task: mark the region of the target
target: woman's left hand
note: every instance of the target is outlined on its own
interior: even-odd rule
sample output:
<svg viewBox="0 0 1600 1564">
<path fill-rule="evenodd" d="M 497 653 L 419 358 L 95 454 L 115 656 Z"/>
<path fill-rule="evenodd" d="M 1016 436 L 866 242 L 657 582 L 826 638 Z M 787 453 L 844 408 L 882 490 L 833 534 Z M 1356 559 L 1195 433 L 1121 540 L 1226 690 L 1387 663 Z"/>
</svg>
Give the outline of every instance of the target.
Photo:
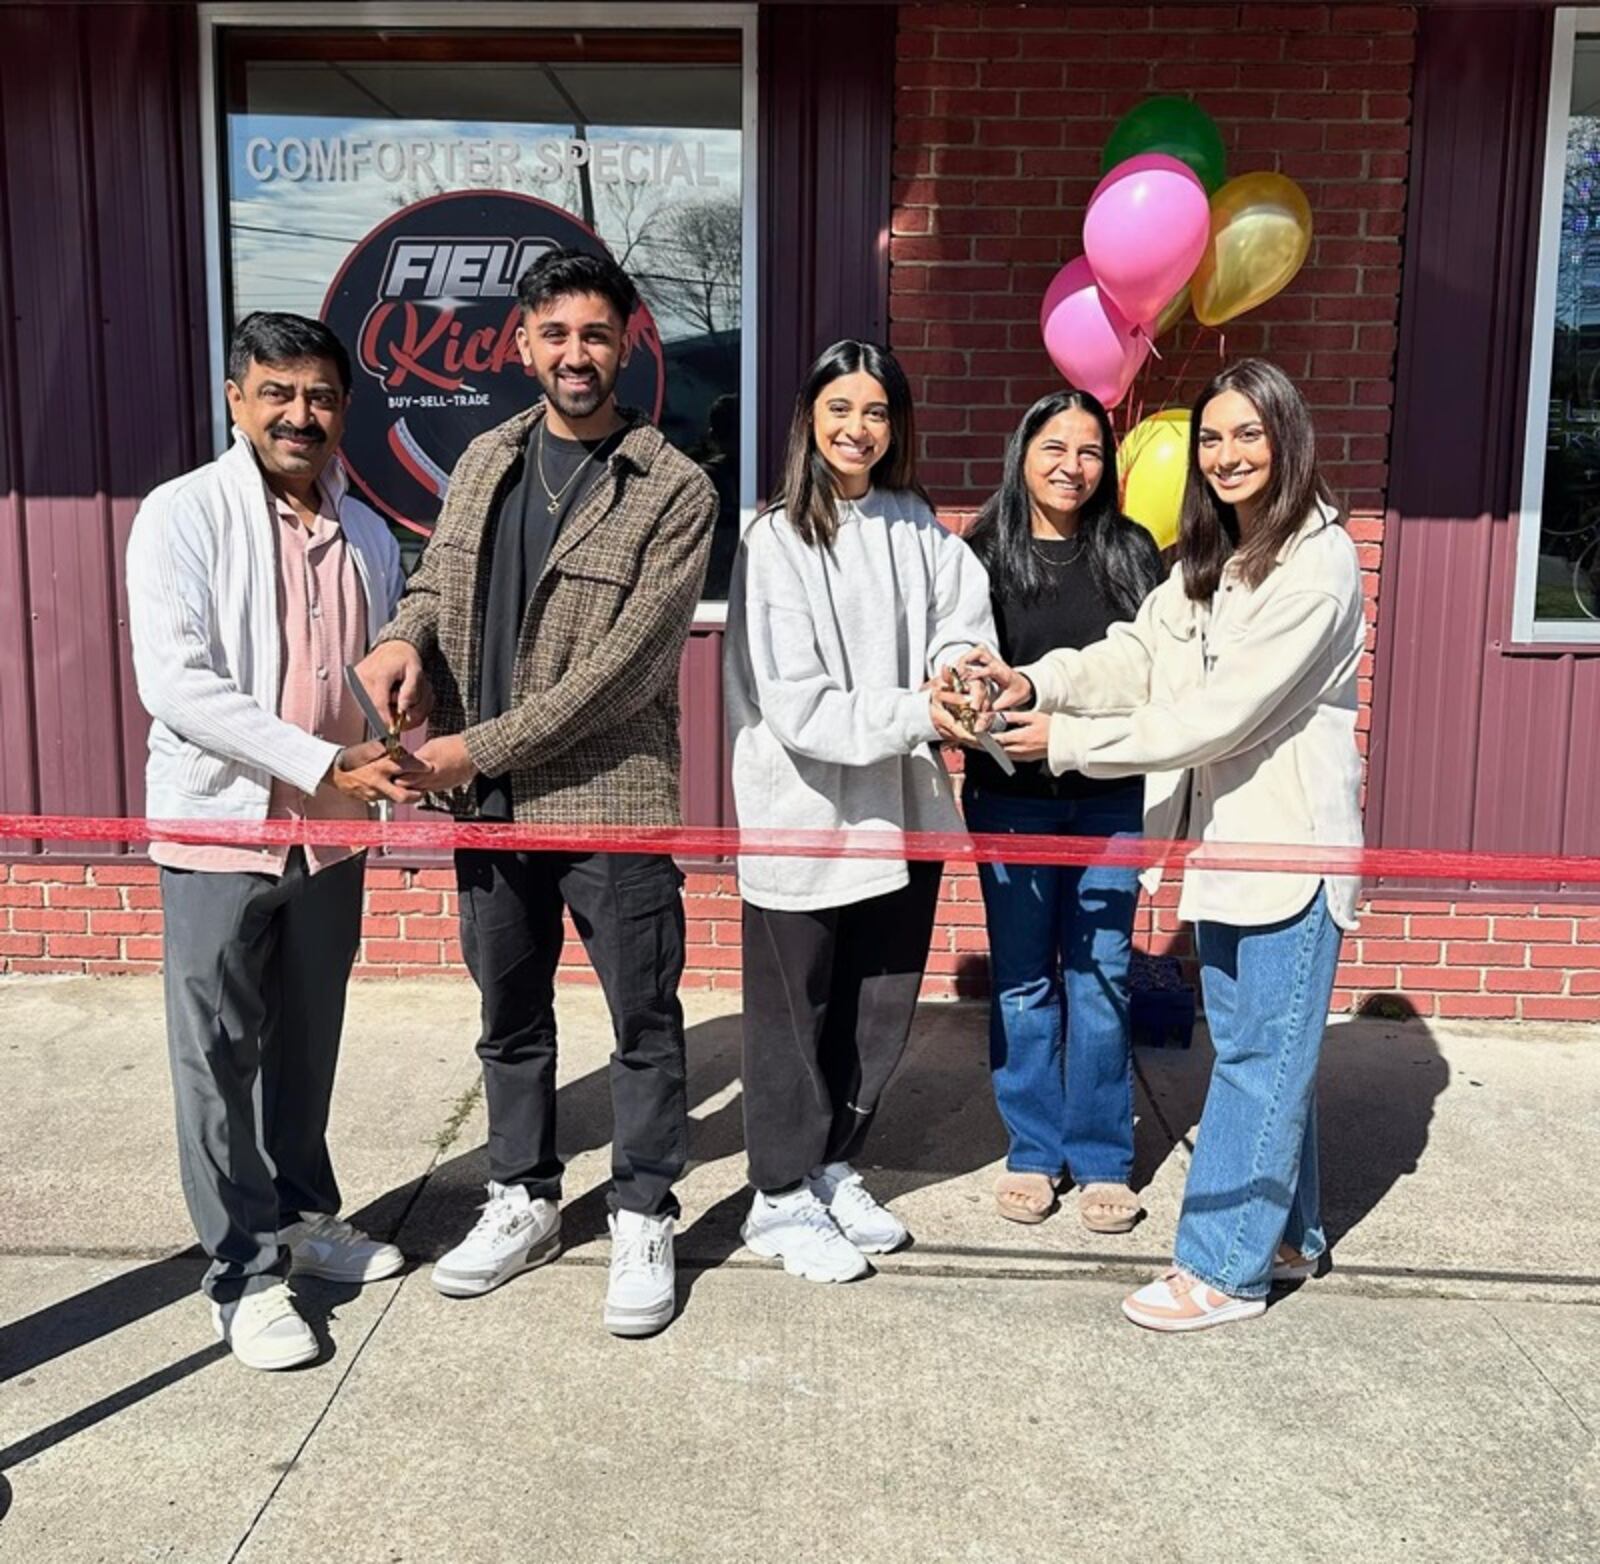
<svg viewBox="0 0 1600 1564">
<path fill-rule="evenodd" d="M 1048 756 L 1051 714 L 1039 711 L 1007 712 L 1007 725 L 994 735 L 1007 754 L 1015 761 L 1031 761 L 1044 759 Z"/>
</svg>

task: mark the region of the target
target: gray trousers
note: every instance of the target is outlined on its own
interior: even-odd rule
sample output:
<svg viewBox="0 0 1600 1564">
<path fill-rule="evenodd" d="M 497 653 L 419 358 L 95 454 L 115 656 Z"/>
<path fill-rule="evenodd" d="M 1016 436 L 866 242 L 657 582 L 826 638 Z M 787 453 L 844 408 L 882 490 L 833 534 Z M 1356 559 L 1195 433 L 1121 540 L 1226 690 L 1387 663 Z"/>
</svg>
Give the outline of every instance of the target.
<svg viewBox="0 0 1600 1564">
<path fill-rule="evenodd" d="M 294 848 L 281 879 L 265 874 L 162 869 L 165 1003 L 182 1187 L 201 1246 L 213 1261 L 202 1284 L 211 1298 L 227 1302 L 288 1275 L 288 1253 L 278 1245 L 279 1228 L 303 1215 L 337 1212 L 341 1199 L 324 1138 L 351 969 L 359 942 L 364 854 L 309 875 L 301 848 Z"/>
</svg>

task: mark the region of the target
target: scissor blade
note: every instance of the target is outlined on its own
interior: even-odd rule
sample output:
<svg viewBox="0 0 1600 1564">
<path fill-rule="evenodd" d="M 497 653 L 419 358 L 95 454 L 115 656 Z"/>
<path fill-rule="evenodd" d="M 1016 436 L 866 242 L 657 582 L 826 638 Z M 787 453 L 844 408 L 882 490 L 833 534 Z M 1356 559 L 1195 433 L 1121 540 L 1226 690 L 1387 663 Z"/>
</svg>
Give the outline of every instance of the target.
<svg viewBox="0 0 1600 1564">
<path fill-rule="evenodd" d="M 1015 765 L 1011 757 L 989 732 L 982 732 L 975 735 L 981 747 L 1000 767 L 1007 776 L 1015 775 Z"/>
<path fill-rule="evenodd" d="M 372 732 L 373 737 L 386 739 L 393 735 L 394 729 L 380 714 L 362 682 L 355 665 L 346 665 L 344 671 L 346 685 L 364 716 Z"/>
</svg>

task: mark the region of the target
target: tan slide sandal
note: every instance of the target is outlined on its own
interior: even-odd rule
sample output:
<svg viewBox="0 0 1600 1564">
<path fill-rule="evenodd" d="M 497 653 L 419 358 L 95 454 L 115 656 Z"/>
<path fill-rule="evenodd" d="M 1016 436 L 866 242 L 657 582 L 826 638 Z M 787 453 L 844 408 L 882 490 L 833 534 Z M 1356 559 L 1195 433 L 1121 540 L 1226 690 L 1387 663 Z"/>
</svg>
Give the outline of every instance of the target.
<svg viewBox="0 0 1600 1564">
<path fill-rule="evenodd" d="M 1093 1183 L 1082 1187 L 1079 1196 L 1079 1214 L 1085 1228 L 1094 1233 L 1105 1234 L 1120 1234 L 1130 1232 L 1143 1212 L 1137 1196 L 1126 1184 Z"/>
<path fill-rule="evenodd" d="M 995 1185 L 996 1204 L 1000 1215 L 1008 1220 L 1025 1224 L 1035 1224 L 1043 1221 L 1056 1206 L 1056 1190 L 1054 1181 L 1045 1174 L 1007 1171 L 998 1178 Z"/>
</svg>

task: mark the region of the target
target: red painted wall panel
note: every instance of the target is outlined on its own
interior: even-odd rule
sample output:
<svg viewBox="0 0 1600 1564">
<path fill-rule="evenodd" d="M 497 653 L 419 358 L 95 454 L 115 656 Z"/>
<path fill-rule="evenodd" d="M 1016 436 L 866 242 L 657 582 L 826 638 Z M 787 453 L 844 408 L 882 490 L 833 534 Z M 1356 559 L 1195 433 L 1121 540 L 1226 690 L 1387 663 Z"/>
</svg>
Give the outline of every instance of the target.
<svg viewBox="0 0 1600 1564">
<path fill-rule="evenodd" d="M 195 146 L 195 37 L 193 7 L 154 5 L 7 6 L 0 66 L 0 178 L 4 207 L 0 263 L 12 327 L 0 363 L 4 472 L 0 476 L 0 614 L 4 693 L 0 697 L 0 794 L 10 806 L 109 815 L 140 808 L 144 718 L 135 699 L 128 660 L 120 561 L 133 510 L 147 489 L 200 460 L 204 408 L 197 393 L 204 330 Z"/>
<path fill-rule="evenodd" d="M 681 785 L 682 809 L 685 822 L 694 825 L 723 825 L 735 822 L 729 773 L 730 758 L 722 705 L 722 653 L 724 637 L 721 625 L 696 626 L 688 642 L 680 668 L 680 701 L 683 715 Z"/>
<path fill-rule="evenodd" d="M 768 494 L 775 479 L 796 389 L 809 363 L 821 349 L 847 335 L 885 343 L 888 337 L 888 246 L 896 11 L 890 6 L 808 5 L 763 9 L 760 16 L 761 270 L 759 493 Z"/>
<path fill-rule="evenodd" d="M 147 720 L 134 689 L 122 569 L 129 529 L 157 462 L 162 476 L 172 476 L 210 455 L 210 407 L 203 374 L 207 356 L 203 251 L 200 222 L 196 37 L 183 16 L 156 23 L 138 7 L 101 6 L 89 18 L 95 46 L 87 52 L 86 70 L 100 292 L 104 303 L 102 391 L 111 555 L 118 573 L 115 612 L 117 692 L 121 715 L 121 764 L 124 793 L 134 811 L 142 807 Z M 131 395 L 125 369 L 141 365 L 139 395 Z"/>
<path fill-rule="evenodd" d="M 1600 660 L 1591 655 L 1508 655 L 1501 647 L 1509 626 L 1551 35 L 1549 13 L 1502 8 L 1423 11 L 1419 17 L 1410 190 L 1374 720 L 1368 836 L 1382 844 L 1590 854 L 1600 851 L 1594 729 Z"/>
</svg>

